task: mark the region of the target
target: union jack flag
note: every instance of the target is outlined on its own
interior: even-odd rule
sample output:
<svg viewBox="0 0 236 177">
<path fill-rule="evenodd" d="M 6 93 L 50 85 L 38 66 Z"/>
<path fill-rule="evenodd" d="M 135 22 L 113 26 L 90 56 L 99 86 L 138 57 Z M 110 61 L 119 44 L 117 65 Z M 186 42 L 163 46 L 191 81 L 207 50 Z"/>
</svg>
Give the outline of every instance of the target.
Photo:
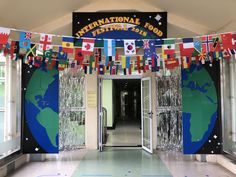
<svg viewBox="0 0 236 177">
<path fill-rule="evenodd" d="M 150 49 L 149 40 L 143 40 L 143 49 Z"/>
<path fill-rule="evenodd" d="M 31 38 L 31 33 L 30 32 L 26 32 L 25 34 L 25 38 L 26 40 L 30 40 Z"/>
</svg>

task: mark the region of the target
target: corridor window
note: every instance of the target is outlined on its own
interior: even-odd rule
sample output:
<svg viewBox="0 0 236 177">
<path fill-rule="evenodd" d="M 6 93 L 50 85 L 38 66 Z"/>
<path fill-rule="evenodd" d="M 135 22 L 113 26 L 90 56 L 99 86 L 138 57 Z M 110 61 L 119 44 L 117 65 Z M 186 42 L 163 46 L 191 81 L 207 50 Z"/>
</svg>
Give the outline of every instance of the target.
<svg viewBox="0 0 236 177">
<path fill-rule="evenodd" d="M 235 157 L 236 157 L 236 84 L 235 80 L 236 70 L 236 63 L 235 59 L 230 59 L 232 60 L 224 60 L 220 62 L 222 62 L 221 69 L 222 75 L 221 79 L 222 99 L 222 123 L 223 143 L 223 151 Z"/>
<path fill-rule="evenodd" d="M 8 59 L 1 54 L 0 55 L 0 148 L 0 159 L 1 159 L 19 150 L 20 150 L 21 123 L 21 66 L 21 61 L 12 61 Z"/>
</svg>

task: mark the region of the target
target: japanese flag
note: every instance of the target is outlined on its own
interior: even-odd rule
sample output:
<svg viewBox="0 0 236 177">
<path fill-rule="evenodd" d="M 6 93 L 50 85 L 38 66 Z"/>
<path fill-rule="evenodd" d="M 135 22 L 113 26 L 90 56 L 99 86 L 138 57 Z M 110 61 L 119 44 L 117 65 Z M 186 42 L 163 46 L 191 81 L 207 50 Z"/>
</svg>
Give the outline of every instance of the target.
<svg viewBox="0 0 236 177">
<path fill-rule="evenodd" d="M 85 55 L 92 55 L 94 50 L 94 45 L 95 39 L 91 39 L 85 38 L 84 40 L 83 38 L 82 49 L 82 53 Z"/>
<path fill-rule="evenodd" d="M 136 53 L 135 40 L 124 40 L 124 51 L 125 55 L 135 55 Z"/>
</svg>

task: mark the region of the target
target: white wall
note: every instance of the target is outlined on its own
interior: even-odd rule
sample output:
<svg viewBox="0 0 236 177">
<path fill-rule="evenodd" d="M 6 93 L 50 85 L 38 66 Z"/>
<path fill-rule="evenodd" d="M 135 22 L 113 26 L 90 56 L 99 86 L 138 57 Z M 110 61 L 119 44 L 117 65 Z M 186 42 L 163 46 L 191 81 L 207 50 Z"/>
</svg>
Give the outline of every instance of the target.
<svg viewBox="0 0 236 177">
<path fill-rule="evenodd" d="M 86 75 L 86 79 L 85 77 L 86 82 L 85 91 L 86 89 L 85 95 L 86 93 L 86 108 L 85 127 L 85 143 L 86 149 L 97 149 L 97 144 L 98 128 L 97 124 L 98 120 L 97 115 L 97 105 L 92 107 L 88 105 L 88 92 L 95 92 L 97 99 L 97 76 L 95 75 Z"/>
<path fill-rule="evenodd" d="M 106 108 L 107 112 L 107 127 L 112 127 L 114 122 L 113 117 L 113 91 L 112 80 L 103 80 L 102 91 L 103 92 L 102 95 L 102 107 Z"/>
</svg>

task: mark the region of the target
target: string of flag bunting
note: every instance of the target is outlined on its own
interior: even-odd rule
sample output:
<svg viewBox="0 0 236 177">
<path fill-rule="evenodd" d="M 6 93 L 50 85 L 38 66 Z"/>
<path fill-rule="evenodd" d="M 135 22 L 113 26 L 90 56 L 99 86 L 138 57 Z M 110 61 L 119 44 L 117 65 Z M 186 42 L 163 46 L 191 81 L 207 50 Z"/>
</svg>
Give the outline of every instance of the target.
<svg viewBox="0 0 236 177">
<path fill-rule="evenodd" d="M 140 74 L 148 71 L 157 72 L 161 69 L 173 69 L 180 66 L 185 69 L 190 67 L 191 63 L 194 62 L 199 65 L 208 62 L 211 67 L 214 60 L 218 61 L 224 59 L 236 58 L 236 33 L 230 32 L 225 33 L 200 36 L 192 38 L 141 39 L 118 39 L 124 42 L 123 51 L 116 46 L 117 39 L 78 38 L 70 36 L 63 36 L 50 34 L 38 33 L 7 28 L 0 27 L 0 51 L 4 56 L 9 58 L 12 60 L 17 60 L 21 59 L 24 63 L 38 67 L 44 67 L 49 70 L 56 68 L 61 71 L 67 68 L 72 68 L 84 71 L 85 74 L 92 74 L 96 73 L 102 75 L 109 72 L 112 75 L 117 75 L 120 71 L 125 75 L 131 75 L 133 71 L 137 71 Z M 19 40 L 13 40 L 9 39 L 11 31 L 15 31 L 19 33 Z M 61 45 L 53 45 L 53 37 L 60 37 L 62 42 Z M 40 37 L 38 43 L 33 43 L 31 38 L 33 34 L 38 34 Z M 103 40 L 103 47 L 94 47 L 97 40 Z M 81 46 L 75 46 L 75 40 L 81 40 Z M 136 46 L 136 41 L 142 41 L 142 47 Z M 139 54 L 141 50 L 142 54 Z"/>
</svg>

